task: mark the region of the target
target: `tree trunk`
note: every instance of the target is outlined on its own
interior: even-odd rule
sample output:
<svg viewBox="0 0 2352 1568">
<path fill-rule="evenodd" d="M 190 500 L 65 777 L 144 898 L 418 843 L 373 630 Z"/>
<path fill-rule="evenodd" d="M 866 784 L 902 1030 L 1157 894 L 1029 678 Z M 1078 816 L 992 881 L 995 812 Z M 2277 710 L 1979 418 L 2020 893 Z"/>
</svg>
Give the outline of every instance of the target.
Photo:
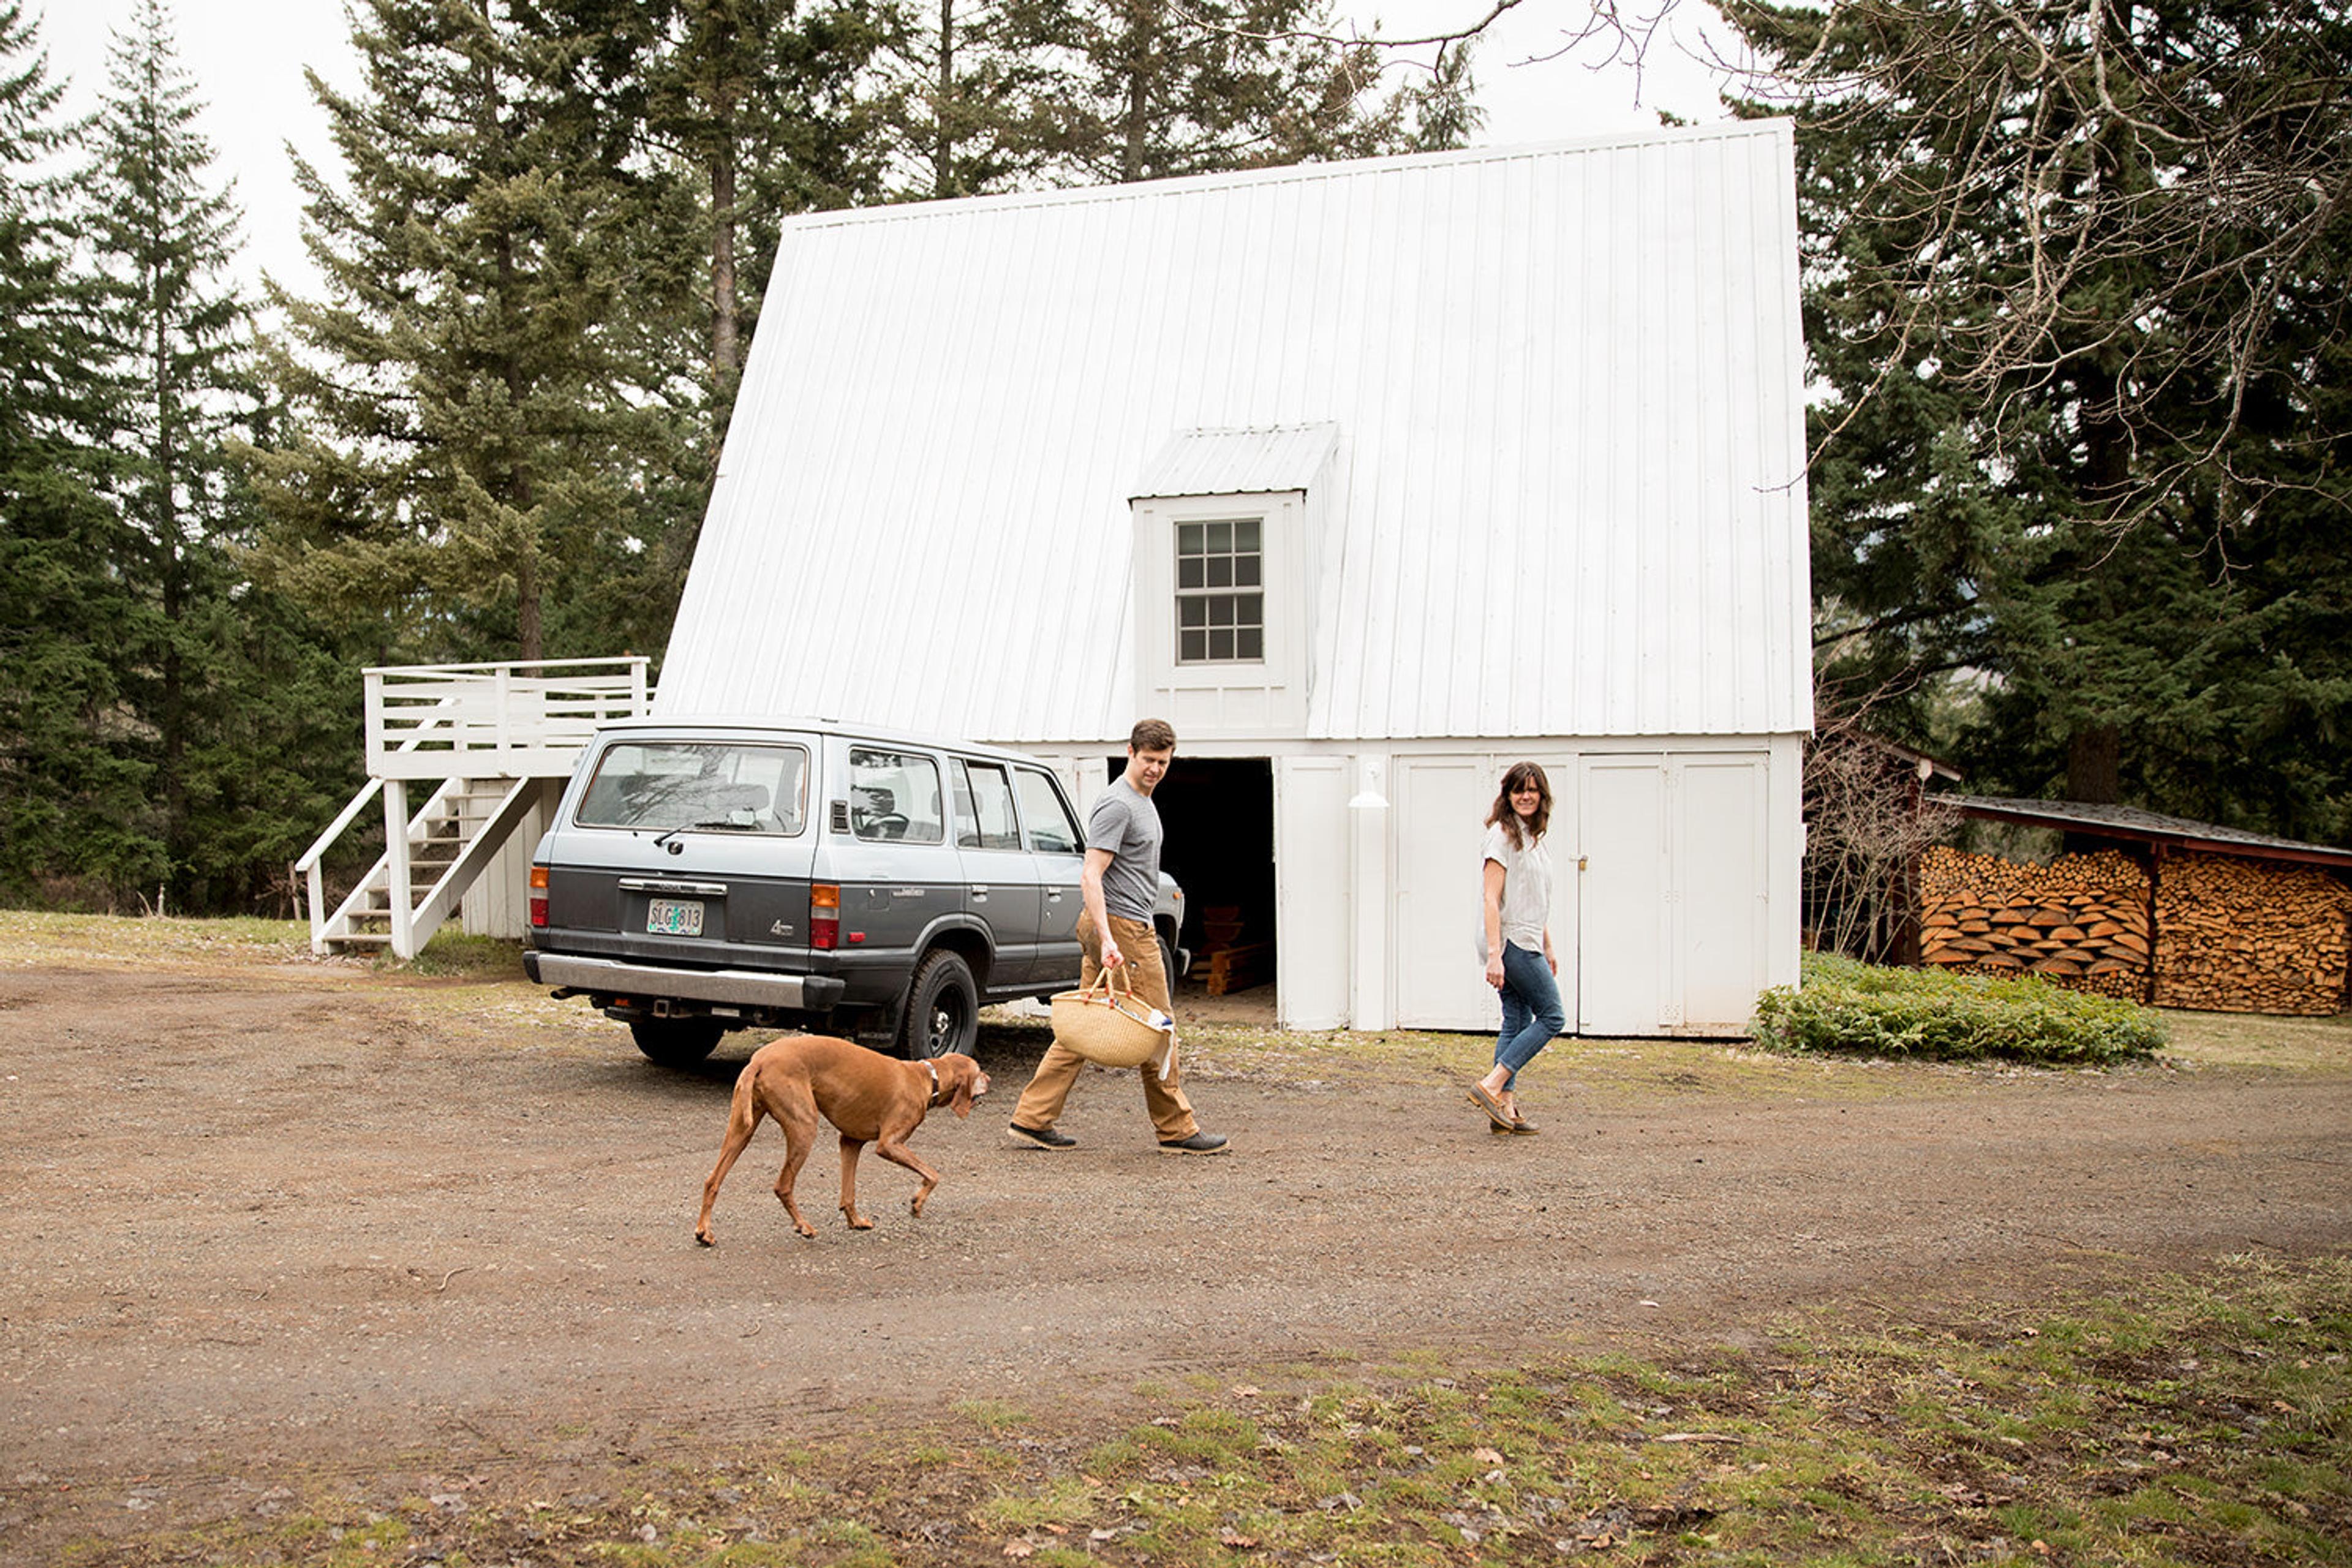
<svg viewBox="0 0 2352 1568">
<path fill-rule="evenodd" d="M 735 245 L 739 169 L 737 111 L 742 84 L 732 75 L 737 52 L 734 24 L 723 16 L 710 57 L 721 64 L 712 88 L 710 108 L 714 132 L 710 172 L 712 207 L 711 254 L 712 310 L 711 358 L 714 390 L 723 398 L 730 394 L 740 366 L 740 316 Z"/>
<path fill-rule="evenodd" d="M 714 387 L 730 386 L 740 367 L 738 290 L 734 248 L 737 178 L 735 139 L 730 128 L 721 135 L 714 151 L 711 173 L 713 209 L 712 245 L 712 366 Z"/>
<path fill-rule="evenodd" d="M 1128 98 L 1123 122 L 1122 182 L 1132 183 L 1144 178 L 1149 125 L 1149 95 L 1147 84 L 1150 63 L 1151 42 L 1150 23 L 1139 5 L 1132 14 L 1133 19 L 1127 39 Z"/>
<path fill-rule="evenodd" d="M 950 117 L 954 100 L 954 0 L 940 0 L 935 102 L 933 106 L 933 143 L 931 154 L 934 199 L 945 199 L 962 194 L 956 189 L 953 169 L 954 140 L 950 131 Z"/>
<path fill-rule="evenodd" d="M 2078 724 L 2069 737 L 2067 787 L 2069 800 L 2090 804 L 2117 804 L 2120 800 L 2119 754 L 2120 751 L 2120 730 L 2114 724 Z"/>
<path fill-rule="evenodd" d="M 158 491 L 157 532 L 162 598 L 163 643 L 161 659 L 161 705 L 162 778 L 165 816 L 163 836 L 169 858 L 167 875 L 175 875 L 187 863 L 186 714 L 186 676 L 182 655 L 181 626 L 185 615 L 184 544 L 177 508 L 177 454 L 175 443 L 175 399 L 172 386 L 168 331 L 161 279 L 151 274 L 149 292 L 154 313 L 153 368 L 157 425 L 154 479 Z"/>
<path fill-rule="evenodd" d="M 526 544 L 516 560 L 519 658 L 526 663 L 542 658 L 542 637 L 541 592 L 537 579 L 535 549 Z"/>
</svg>

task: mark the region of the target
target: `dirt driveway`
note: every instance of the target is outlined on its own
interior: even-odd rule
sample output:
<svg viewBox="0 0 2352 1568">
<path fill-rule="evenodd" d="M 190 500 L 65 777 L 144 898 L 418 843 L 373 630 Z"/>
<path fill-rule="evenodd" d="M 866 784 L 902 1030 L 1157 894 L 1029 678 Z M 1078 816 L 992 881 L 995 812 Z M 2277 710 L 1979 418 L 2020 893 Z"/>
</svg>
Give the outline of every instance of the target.
<svg viewBox="0 0 2352 1568">
<path fill-rule="evenodd" d="M 2299 1255 L 2352 1246 L 2352 1074 L 2203 1066 L 2068 1075 L 1776 1061 L 1716 1046 L 1562 1042 L 1528 1085 L 1542 1137 L 1492 1138 L 1453 1087 L 1475 1042 L 1420 1037 L 1271 1044 L 1246 1028 L 1200 1029 L 1192 1088 L 1206 1124 L 1233 1137 L 1232 1157 L 1174 1160 L 1153 1149 L 1131 1075 L 1084 1079 L 1064 1123 L 1083 1143 L 1063 1155 L 1007 1147 L 1004 1117 L 1045 1038 L 1036 1027 L 992 1027 L 982 1050 L 997 1089 L 967 1123 L 936 1114 L 917 1142 L 946 1181 L 921 1221 L 905 1212 L 910 1177 L 869 1158 L 863 1188 L 875 1231 L 824 1225 L 837 1165 L 822 1146 L 802 1181 L 817 1238 L 795 1239 L 768 1189 L 782 1142 L 767 1128 L 719 1201 L 715 1250 L 694 1246 L 691 1226 L 743 1045 L 686 1075 L 646 1065 L 617 1028 L 522 984 L 418 980 L 345 966 L 188 958 L 141 965 L 14 954 L 0 965 L 0 1558 L 30 1562 L 55 1531 L 149 1526 L 294 1461 L 365 1467 L 396 1455 L 624 1454 L 753 1432 L 838 1430 L 891 1402 L 1108 1398 L 1146 1375 L 1433 1344 L 1496 1355 L 1634 1338 L 1730 1344 L 1814 1303 L 1928 1311 L 1937 1300 L 2018 1297 L 2256 1248 Z"/>
</svg>

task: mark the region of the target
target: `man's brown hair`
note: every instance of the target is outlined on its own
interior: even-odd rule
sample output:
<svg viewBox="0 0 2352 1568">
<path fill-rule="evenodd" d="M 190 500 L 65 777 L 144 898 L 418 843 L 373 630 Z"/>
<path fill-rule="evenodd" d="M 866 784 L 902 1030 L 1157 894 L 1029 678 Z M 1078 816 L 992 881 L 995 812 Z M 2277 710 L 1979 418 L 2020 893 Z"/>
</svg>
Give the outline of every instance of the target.
<svg viewBox="0 0 2352 1568">
<path fill-rule="evenodd" d="M 1138 721 L 1132 729 L 1129 743 L 1130 750 L 1138 752 L 1154 751 L 1173 751 L 1176 745 L 1176 736 L 1172 726 L 1163 720 L 1146 719 Z"/>
</svg>

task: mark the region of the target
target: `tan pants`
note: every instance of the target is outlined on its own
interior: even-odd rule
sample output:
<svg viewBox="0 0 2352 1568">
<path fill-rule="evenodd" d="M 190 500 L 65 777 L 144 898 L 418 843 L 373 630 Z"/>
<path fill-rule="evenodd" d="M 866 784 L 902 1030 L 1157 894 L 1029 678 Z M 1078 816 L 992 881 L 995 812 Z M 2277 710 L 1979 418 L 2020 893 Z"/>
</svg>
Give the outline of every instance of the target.
<svg viewBox="0 0 2352 1568">
<path fill-rule="evenodd" d="M 1050 1045 L 1014 1109 L 1013 1120 L 1023 1126 L 1039 1130 L 1054 1126 L 1082 1068 L 1091 1064 L 1056 1041 Z M 1128 977 L 1139 999 L 1172 1016 L 1171 994 L 1154 928 L 1147 922 L 1111 916 L 1111 933 L 1127 962 Z M 1188 1138 L 1199 1130 L 1195 1115 L 1181 1087 L 1181 1068 L 1163 1083 L 1157 1062 L 1145 1062 L 1139 1068 L 1148 1111 L 1160 1141 Z M 1090 915 L 1082 914 L 1076 929 L 1082 952 L 1082 985 L 1092 985 L 1100 974 L 1099 944 Z"/>
</svg>

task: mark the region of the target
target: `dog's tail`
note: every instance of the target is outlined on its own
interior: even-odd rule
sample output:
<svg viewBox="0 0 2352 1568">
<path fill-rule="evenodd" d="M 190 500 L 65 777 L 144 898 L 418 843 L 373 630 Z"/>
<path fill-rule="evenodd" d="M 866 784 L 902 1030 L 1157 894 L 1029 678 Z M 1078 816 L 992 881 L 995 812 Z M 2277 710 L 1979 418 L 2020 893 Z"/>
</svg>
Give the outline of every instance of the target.
<svg viewBox="0 0 2352 1568">
<path fill-rule="evenodd" d="M 765 1113 L 755 1089 L 759 1065 L 755 1062 L 748 1063 L 740 1073 L 732 1092 L 726 1141 L 728 1146 L 740 1148 L 742 1142 L 748 1141 Z"/>
</svg>

